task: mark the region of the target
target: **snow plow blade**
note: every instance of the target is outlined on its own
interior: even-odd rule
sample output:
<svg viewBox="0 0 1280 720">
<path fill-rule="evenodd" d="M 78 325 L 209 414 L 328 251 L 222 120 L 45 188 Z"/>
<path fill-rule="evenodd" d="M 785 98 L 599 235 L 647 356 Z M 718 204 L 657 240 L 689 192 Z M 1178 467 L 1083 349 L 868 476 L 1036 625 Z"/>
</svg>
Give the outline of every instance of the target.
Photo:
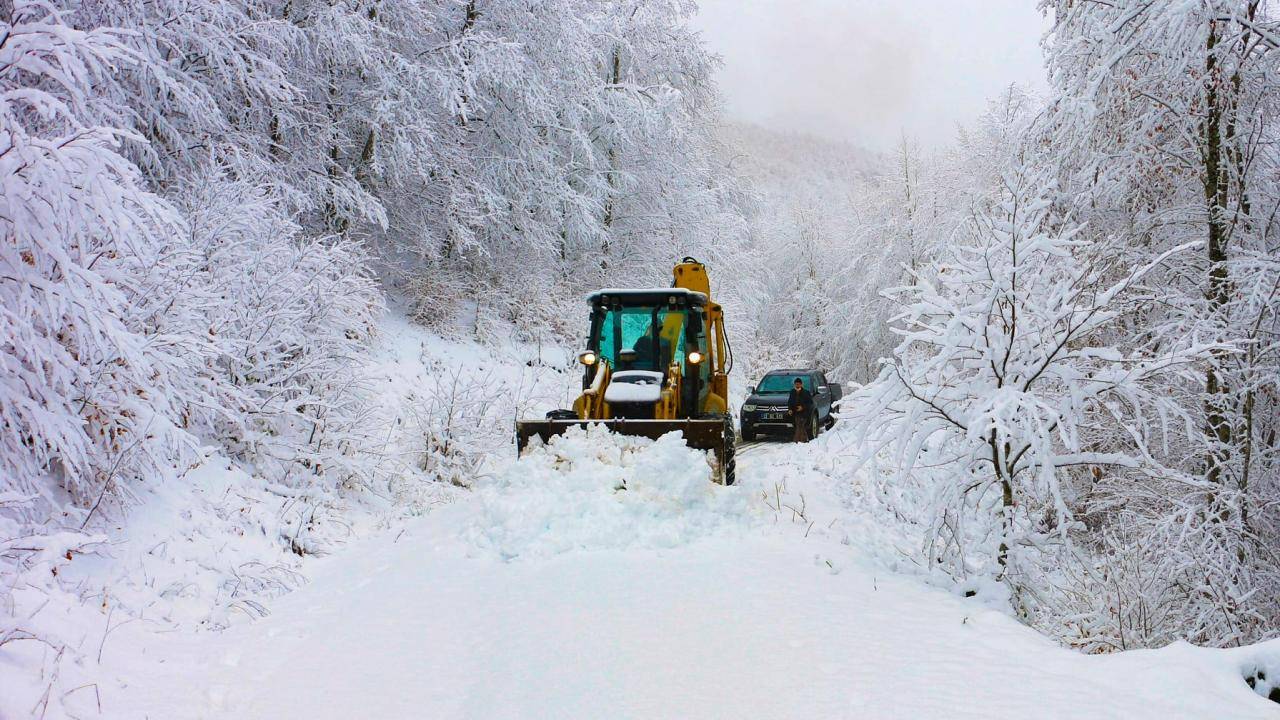
<svg viewBox="0 0 1280 720">
<path fill-rule="evenodd" d="M 542 420 L 520 421 L 516 423 L 517 450 L 521 455 L 531 439 L 537 437 L 545 443 L 553 437 L 564 434 L 570 427 L 604 426 L 610 431 L 621 435 L 645 437 L 651 439 L 657 439 L 673 431 L 680 431 L 688 447 L 704 450 L 714 450 L 716 455 L 715 483 L 732 485 L 735 477 L 734 448 L 734 435 L 731 424 L 724 419 L 709 419 L 638 420 L 634 419 L 584 420 Z"/>
</svg>

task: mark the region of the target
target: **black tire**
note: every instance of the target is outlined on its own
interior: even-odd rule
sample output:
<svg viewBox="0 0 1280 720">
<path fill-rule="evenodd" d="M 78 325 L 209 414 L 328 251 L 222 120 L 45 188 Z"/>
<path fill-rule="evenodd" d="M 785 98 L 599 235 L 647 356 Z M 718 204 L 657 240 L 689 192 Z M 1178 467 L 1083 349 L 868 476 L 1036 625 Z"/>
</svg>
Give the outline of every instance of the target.
<svg viewBox="0 0 1280 720">
<path fill-rule="evenodd" d="M 755 441 L 757 434 L 754 428 L 744 423 L 741 427 L 741 435 L 743 440 L 748 442 Z"/>
<path fill-rule="evenodd" d="M 736 435 L 731 418 L 726 417 L 724 427 L 724 450 L 722 459 L 723 477 L 725 486 L 733 486 L 736 482 Z"/>
<path fill-rule="evenodd" d="M 808 439 L 812 440 L 816 438 L 820 431 L 821 425 L 818 420 L 818 414 L 816 410 L 812 414 L 809 421 L 810 425 L 809 426 Z"/>
</svg>

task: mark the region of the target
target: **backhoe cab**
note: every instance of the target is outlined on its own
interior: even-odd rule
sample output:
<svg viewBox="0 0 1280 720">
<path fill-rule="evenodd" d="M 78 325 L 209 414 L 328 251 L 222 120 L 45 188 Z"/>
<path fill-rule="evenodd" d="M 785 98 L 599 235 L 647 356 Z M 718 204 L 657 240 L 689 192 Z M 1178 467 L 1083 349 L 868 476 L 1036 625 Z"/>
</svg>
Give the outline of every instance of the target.
<svg viewBox="0 0 1280 720">
<path fill-rule="evenodd" d="M 667 288 L 598 290 L 589 296 L 591 325 L 586 349 L 578 355 L 583 368 L 582 391 L 571 409 L 548 412 L 546 420 L 517 422 L 517 445 L 521 452 L 533 436 L 545 441 L 573 426 L 603 425 L 620 434 L 655 438 L 679 430 L 690 447 L 716 451 L 715 480 L 725 484 L 734 483 L 734 429 L 727 410 L 728 372 L 733 364 L 724 331 L 722 307 L 712 301 L 705 266 L 687 257 L 673 268 L 673 287 Z"/>
</svg>

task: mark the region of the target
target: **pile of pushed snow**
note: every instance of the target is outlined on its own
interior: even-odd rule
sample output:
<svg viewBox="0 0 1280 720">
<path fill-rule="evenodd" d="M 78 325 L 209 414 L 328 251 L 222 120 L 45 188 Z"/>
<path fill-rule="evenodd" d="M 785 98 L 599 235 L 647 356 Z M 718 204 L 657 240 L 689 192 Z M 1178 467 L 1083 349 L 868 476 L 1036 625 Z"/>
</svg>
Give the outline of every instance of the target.
<svg viewBox="0 0 1280 720">
<path fill-rule="evenodd" d="M 670 433 L 655 441 L 617 435 L 600 428 L 574 429 L 544 445 L 538 443 L 496 477 L 476 486 L 475 512 L 462 534 L 476 546 L 498 553 L 504 560 L 524 556 L 544 556 L 575 550 L 597 550 L 639 547 L 662 548 L 680 546 L 708 536 L 740 531 L 759 520 L 748 494 L 732 487 L 723 487 L 710 481 L 712 469 L 709 453 L 688 448 L 679 433 Z"/>
</svg>

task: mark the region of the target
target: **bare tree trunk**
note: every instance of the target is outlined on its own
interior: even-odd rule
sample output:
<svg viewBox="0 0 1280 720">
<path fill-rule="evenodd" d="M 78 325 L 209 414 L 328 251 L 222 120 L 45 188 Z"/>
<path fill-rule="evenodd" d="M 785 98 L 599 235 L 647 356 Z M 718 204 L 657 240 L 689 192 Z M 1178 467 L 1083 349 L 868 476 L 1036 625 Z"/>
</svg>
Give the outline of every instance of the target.
<svg viewBox="0 0 1280 720">
<path fill-rule="evenodd" d="M 465 8 L 463 22 L 459 31 L 459 38 L 464 39 L 474 28 L 480 16 L 475 0 L 468 0 Z M 469 99 L 464 92 L 460 98 L 458 115 L 455 119 L 459 127 L 463 128 L 464 134 L 469 128 Z M 447 259 L 451 258 L 457 248 L 458 241 L 451 230 L 444 239 L 441 250 L 442 257 Z M 463 46 L 461 54 L 462 59 L 460 71 L 464 76 L 468 74 L 470 69 L 470 50 Z M 459 179 L 457 169 L 449 171 L 455 181 Z"/>
<path fill-rule="evenodd" d="M 917 282 L 916 274 L 920 261 L 914 230 L 914 224 L 916 209 L 916 201 L 914 184 L 918 177 L 918 171 L 915 178 L 912 174 L 912 151 L 905 132 L 901 139 L 900 151 L 904 201 L 904 208 L 906 215 L 906 247 L 909 255 L 908 262 L 911 273 L 907 279 L 911 286 L 915 286 Z"/>
<path fill-rule="evenodd" d="M 365 189 L 371 191 L 373 183 L 371 169 L 372 161 L 376 147 L 377 127 L 371 124 L 367 129 L 366 137 L 361 150 L 358 161 L 354 169 L 354 174 L 357 181 Z M 378 17 L 377 4 L 369 6 L 366 16 L 372 21 L 376 21 Z M 361 80 L 365 79 L 362 72 Z"/>
<path fill-rule="evenodd" d="M 283 159 L 285 153 L 283 133 L 280 126 L 280 116 L 273 109 L 268 125 L 270 148 L 270 153 L 273 159 L 278 161 Z M 291 22 L 291 17 L 293 4 L 291 1 L 284 3 L 280 18 L 287 22 Z"/>
<path fill-rule="evenodd" d="M 1002 535 L 997 558 L 1002 577 L 1007 568 L 1009 549 L 1008 542 L 1013 530 L 1012 517 L 1014 502 L 1011 469 L 1008 463 L 1009 449 L 1006 442 L 1003 446 L 1004 452 L 1001 452 L 1002 445 L 994 428 L 989 432 L 988 443 L 991 454 L 990 458 L 996 482 L 1000 485 L 1002 494 L 1001 517 L 1001 531 Z"/>
<path fill-rule="evenodd" d="M 1245 140 L 1239 136 L 1237 120 L 1240 100 L 1243 95 L 1243 79 L 1241 69 L 1249 54 L 1253 34 L 1247 27 L 1242 33 L 1238 46 L 1238 56 L 1231 80 L 1232 94 L 1227 125 L 1226 139 L 1229 148 L 1232 174 L 1235 180 L 1238 199 L 1238 222 L 1251 224 L 1251 205 L 1246 175 L 1248 159 Z M 1242 416 L 1239 440 L 1241 463 L 1239 486 L 1241 497 L 1240 510 L 1242 527 L 1247 531 L 1249 526 L 1251 466 L 1254 458 L 1255 428 L 1254 411 L 1256 398 L 1254 389 L 1250 387 L 1245 393 L 1241 406 Z M 1246 378 L 1253 373 L 1258 359 L 1255 345 L 1251 344 L 1245 359 Z M 1255 20 L 1261 0 L 1245 0 L 1245 14 L 1250 24 Z M 1250 334 L 1250 339 L 1256 342 L 1263 315 L 1261 312 Z"/>
<path fill-rule="evenodd" d="M 325 207 L 325 223 L 328 230 L 340 234 L 345 233 L 348 227 L 348 219 L 340 214 L 336 201 L 336 194 L 331 185 L 328 198 Z M 337 111 L 337 70 L 331 66 L 328 70 L 329 76 L 327 110 L 328 116 L 332 124 L 335 135 L 338 133 L 340 122 Z M 331 184 L 337 184 L 341 162 L 341 152 L 335 137 L 328 151 L 329 160 L 326 174 Z"/>
<path fill-rule="evenodd" d="M 619 162 L 616 146 L 611 140 L 607 152 L 609 167 L 607 177 L 609 189 L 604 205 L 604 213 L 602 221 L 605 233 L 602 245 L 601 270 L 607 272 L 609 265 L 609 258 L 612 228 L 615 220 L 615 207 L 617 188 L 617 177 L 619 170 Z M 611 69 L 608 80 L 610 87 L 615 87 L 621 82 L 621 55 L 620 48 L 615 47 L 612 56 Z"/>
<path fill-rule="evenodd" d="M 1206 247 L 1209 264 L 1205 294 L 1211 321 L 1220 324 L 1225 322 L 1230 296 L 1230 281 L 1227 264 L 1227 248 L 1230 232 L 1225 214 L 1228 201 L 1228 180 L 1224 173 L 1222 125 L 1223 118 L 1217 50 L 1218 30 L 1216 22 L 1211 22 L 1207 43 L 1206 68 L 1206 115 L 1202 125 L 1202 176 L 1208 221 Z M 1221 369 L 1226 359 L 1224 352 L 1216 351 L 1206 372 L 1205 393 L 1206 430 L 1211 446 L 1206 467 L 1206 477 L 1212 484 L 1221 485 L 1230 459 L 1229 447 L 1234 439 L 1229 414 L 1230 390 Z M 1217 519 L 1226 519 L 1220 512 Z"/>
<path fill-rule="evenodd" d="M 376 147 L 376 127 L 370 126 L 367 131 L 366 135 L 355 171 L 355 177 L 366 190 L 372 191 L 373 180 L 372 175 L 372 162 Z"/>
</svg>

